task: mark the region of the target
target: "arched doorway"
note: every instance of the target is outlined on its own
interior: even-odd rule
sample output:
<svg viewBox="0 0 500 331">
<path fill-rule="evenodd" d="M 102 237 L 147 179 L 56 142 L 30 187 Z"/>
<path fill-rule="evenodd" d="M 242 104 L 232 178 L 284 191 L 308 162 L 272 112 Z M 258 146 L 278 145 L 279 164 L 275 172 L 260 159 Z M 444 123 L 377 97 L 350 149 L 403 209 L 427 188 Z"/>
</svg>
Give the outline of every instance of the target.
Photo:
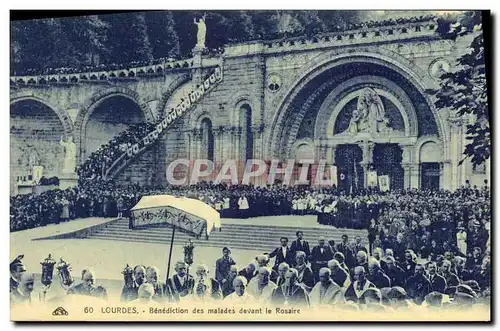
<svg viewBox="0 0 500 331">
<path fill-rule="evenodd" d="M 362 160 L 362 150 L 358 145 L 352 144 L 346 144 L 338 147 L 335 153 L 335 163 L 337 167 L 337 181 L 339 189 L 349 194 L 355 193 L 364 186 L 364 171 L 360 163 Z"/>
<path fill-rule="evenodd" d="M 33 173 L 34 167 L 43 167 L 42 175 L 47 178 L 59 176 L 64 156 L 64 152 L 60 144 L 61 139 L 67 135 L 62 122 L 54 110 L 45 104 L 35 99 L 22 99 L 11 104 L 10 109 L 10 163 L 11 185 L 11 194 L 17 194 L 17 185 L 21 182 L 31 182 L 33 179 Z"/>
<path fill-rule="evenodd" d="M 401 165 L 402 161 L 402 149 L 396 144 L 385 143 L 387 144 L 375 144 L 373 152 L 373 166 L 378 176 L 385 175 L 389 176 L 391 190 L 400 190 L 404 188 L 404 171 Z"/>
<path fill-rule="evenodd" d="M 212 121 L 208 118 L 204 118 L 200 124 L 201 136 L 200 157 L 207 160 L 214 161 L 214 137 L 212 125 Z"/>
<path fill-rule="evenodd" d="M 239 125 L 242 129 L 240 145 L 240 159 L 245 162 L 249 159 L 253 159 L 253 143 L 252 120 L 252 108 L 247 104 L 245 104 L 240 107 L 239 112 Z"/>
<path fill-rule="evenodd" d="M 430 141 L 423 144 L 420 149 L 420 188 L 427 190 L 440 190 L 440 184 L 441 166 L 439 161 L 441 160 L 441 150 L 437 144 L 432 141 Z"/>
<path fill-rule="evenodd" d="M 84 161 L 91 153 L 96 151 L 103 145 L 108 143 L 111 139 L 127 129 L 132 125 L 144 122 L 145 117 L 139 105 L 134 101 L 128 97 L 120 95 L 114 95 L 106 98 L 94 106 L 87 120 L 83 125 L 83 131 L 84 136 L 82 150 L 83 148 L 81 161 Z"/>
</svg>

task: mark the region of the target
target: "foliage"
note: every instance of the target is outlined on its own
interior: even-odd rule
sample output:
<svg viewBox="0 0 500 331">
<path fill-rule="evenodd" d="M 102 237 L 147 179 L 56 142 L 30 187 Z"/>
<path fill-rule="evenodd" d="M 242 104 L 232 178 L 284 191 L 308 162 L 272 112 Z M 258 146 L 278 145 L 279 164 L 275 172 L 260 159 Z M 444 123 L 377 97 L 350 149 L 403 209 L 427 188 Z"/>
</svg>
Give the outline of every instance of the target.
<svg viewBox="0 0 500 331">
<path fill-rule="evenodd" d="M 475 165 L 481 164 L 491 156 L 491 147 L 490 124 L 487 97 L 487 87 L 485 63 L 484 40 L 482 30 L 480 30 L 481 16 L 479 12 L 467 12 L 456 19 L 445 18 L 438 21 L 438 33 L 444 38 L 454 40 L 471 34 L 476 33 L 469 47 L 468 52 L 457 60 L 457 70 L 441 75 L 440 88 L 429 92 L 437 97 L 435 103 L 437 109 L 450 109 L 450 116 L 458 116 L 468 121 L 472 117 L 472 124 L 467 124 L 467 144 L 464 151 L 465 158 L 461 160 L 460 165 L 466 158 L 471 158 L 471 162 Z"/>
<path fill-rule="evenodd" d="M 227 10 L 223 11 L 150 11 L 63 18 L 17 21 L 11 22 L 11 68 L 13 72 L 22 72 L 28 69 L 42 70 L 48 68 L 54 68 L 115 63 L 119 64 L 137 61 L 146 61 L 156 58 L 183 58 L 189 56 L 196 41 L 196 28 L 192 19 L 206 15 L 207 33 L 206 45 L 210 48 L 218 48 L 226 43 L 278 38 L 282 32 L 290 35 L 300 33 L 307 35 L 328 31 L 339 26 L 345 27 L 347 23 L 358 23 L 362 14 L 356 11 L 282 11 L 273 10 L 259 11 Z"/>
</svg>

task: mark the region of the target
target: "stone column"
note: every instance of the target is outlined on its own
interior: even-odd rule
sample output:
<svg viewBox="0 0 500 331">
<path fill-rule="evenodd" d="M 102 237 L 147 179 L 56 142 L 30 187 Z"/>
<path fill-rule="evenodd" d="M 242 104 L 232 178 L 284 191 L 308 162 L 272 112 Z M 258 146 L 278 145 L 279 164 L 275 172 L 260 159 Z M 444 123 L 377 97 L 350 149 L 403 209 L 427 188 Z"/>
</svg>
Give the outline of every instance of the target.
<svg viewBox="0 0 500 331">
<path fill-rule="evenodd" d="M 402 167 L 404 171 L 404 188 L 406 189 L 412 187 L 411 184 L 411 173 L 412 169 L 411 164 L 413 160 L 412 159 L 411 151 L 412 147 L 411 145 L 399 144 L 399 146 L 402 150 Z"/>
<path fill-rule="evenodd" d="M 202 131 L 199 129 L 193 129 L 192 140 L 193 151 L 192 156 L 192 160 L 197 159 L 201 157 L 201 151 L 202 145 L 201 147 L 202 135 Z"/>
<path fill-rule="evenodd" d="M 457 189 L 460 185 L 465 183 L 466 178 L 466 172 L 464 166 L 460 166 L 459 163 L 463 155 L 464 145 L 463 128 L 465 124 L 462 118 L 458 116 L 451 116 L 447 119 L 450 125 L 450 159 L 451 163 L 448 167 L 451 172 L 451 185 L 450 189 L 453 191 Z"/>
<path fill-rule="evenodd" d="M 192 77 L 192 81 L 194 86 L 203 84 L 202 83 L 202 49 L 197 47 L 196 47 L 192 50 L 193 54 L 193 62 Z"/>
<path fill-rule="evenodd" d="M 410 188 L 417 188 L 417 190 L 420 186 L 420 165 L 417 161 L 417 156 L 419 152 L 416 145 L 412 145 L 414 146 L 407 146 L 410 152 L 411 162 L 409 165 L 410 181 Z"/>
</svg>

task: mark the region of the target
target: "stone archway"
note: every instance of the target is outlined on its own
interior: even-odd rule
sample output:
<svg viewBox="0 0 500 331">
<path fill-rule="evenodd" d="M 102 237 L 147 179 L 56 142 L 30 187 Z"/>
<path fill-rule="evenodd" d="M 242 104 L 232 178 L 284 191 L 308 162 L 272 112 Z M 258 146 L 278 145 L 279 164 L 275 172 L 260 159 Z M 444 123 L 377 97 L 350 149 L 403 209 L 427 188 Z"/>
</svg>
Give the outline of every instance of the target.
<svg viewBox="0 0 500 331">
<path fill-rule="evenodd" d="M 71 120 L 67 111 L 50 103 L 46 100 L 41 97 L 37 96 L 31 92 L 26 91 L 24 92 L 20 92 L 11 94 L 10 101 L 11 106 L 16 103 L 21 101 L 28 100 L 32 100 L 40 103 L 46 106 L 52 110 L 57 116 L 60 120 L 66 134 L 73 134 L 74 126 Z"/>
<path fill-rule="evenodd" d="M 24 185 L 30 185 L 34 175 L 35 167 L 42 167 L 37 169 L 38 173 L 45 178 L 60 177 L 62 170 L 62 161 L 64 157 L 64 150 L 61 145 L 61 138 L 72 136 L 72 124 L 67 116 L 65 121 L 62 111 L 53 108 L 41 99 L 34 97 L 19 97 L 11 100 L 10 119 L 10 172 L 11 194 L 26 193 L 17 190 L 21 187 L 18 182 L 25 182 Z"/>
<path fill-rule="evenodd" d="M 273 105 L 278 109 L 274 116 L 267 134 L 266 154 L 270 157 L 283 157 L 282 152 L 282 137 L 286 134 L 285 127 L 287 120 L 295 115 L 291 113 L 296 108 L 293 104 L 301 92 L 312 82 L 331 70 L 338 69 L 345 65 L 356 63 L 371 65 L 376 65 L 391 70 L 397 74 L 404 77 L 418 92 L 420 98 L 425 101 L 425 106 L 431 110 L 433 116 L 441 139 L 446 139 L 444 133 L 444 125 L 437 114 L 433 104 L 424 91 L 430 85 L 425 85 L 428 80 L 426 74 L 412 64 L 409 64 L 407 60 L 389 51 L 378 48 L 343 50 L 338 50 L 319 58 L 315 58 L 309 66 L 296 76 L 297 78 L 290 88 L 281 90 Z"/>
<path fill-rule="evenodd" d="M 147 103 L 141 103 L 138 93 L 129 89 L 121 87 L 114 87 L 100 91 L 94 94 L 85 105 L 78 114 L 75 123 L 75 144 L 77 145 L 79 152 L 77 156 L 80 164 L 85 157 L 91 154 L 86 152 L 85 143 L 86 134 L 85 129 L 93 113 L 104 103 L 113 98 L 123 98 L 130 101 L 132 104 L 136 105 L 142 115 L 144 121 L 149 122 L 154 120 L 154 116 Z"/>
</svg>

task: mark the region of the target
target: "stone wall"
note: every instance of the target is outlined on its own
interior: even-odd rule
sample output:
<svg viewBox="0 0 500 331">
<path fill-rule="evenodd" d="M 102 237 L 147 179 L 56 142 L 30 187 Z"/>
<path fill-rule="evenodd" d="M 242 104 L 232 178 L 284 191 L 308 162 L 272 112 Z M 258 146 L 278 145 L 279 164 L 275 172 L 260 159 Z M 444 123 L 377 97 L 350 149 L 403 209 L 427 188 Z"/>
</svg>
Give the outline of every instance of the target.
<svg viewBox="0 0 500 331">
<path fill-rule="evenodd" d="M 10 171 L 11 193 L 17 181 L 18 176 L 28 179 L 28 176 L 32 174 L 32 166 L 44 166 L 44 176 L 48 178 L 59 175 L 64 155 L 63 149 L 59 142 L 64 133 L 63 127 L 57 115 L 47 107 L 33 101 L 22 101 L 11 108 L 10 123 Z"/>
</svg>

